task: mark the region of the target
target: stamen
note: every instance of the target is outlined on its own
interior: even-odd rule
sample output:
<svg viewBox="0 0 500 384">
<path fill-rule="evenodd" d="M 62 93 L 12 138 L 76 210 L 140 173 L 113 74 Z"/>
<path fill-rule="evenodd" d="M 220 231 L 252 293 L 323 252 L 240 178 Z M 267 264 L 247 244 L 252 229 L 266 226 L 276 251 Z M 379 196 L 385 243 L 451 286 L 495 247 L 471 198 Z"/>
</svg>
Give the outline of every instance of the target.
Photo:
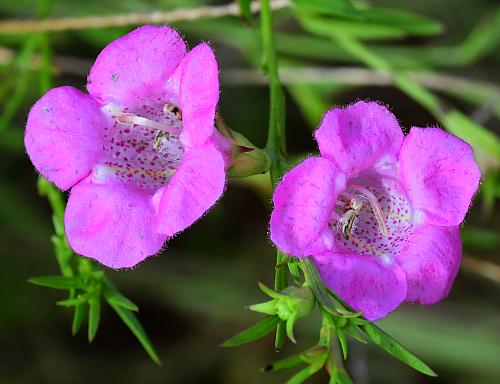
<svg viewBox="0 0 500 384">
<path fill-rule="evenodd" d="M 172 114 L 180 121 L 182 121 L 182 113 L 180 109 L 176 106 L 172 104 L 168 103 L 164 105 L 163 110 L 164 114 Z"/>
<path fill-rule="evenodd" d="M 372 208 L 374 214 L 379 226 L 379 228 L 383 236 L 387 237 L 389 234 L 386 224 L 383 217 L 383 212 L 378 201 L 378 200 L 374 194 L 366 188 L 358 185 L 351 185 L 351 184 L 347 187 L 354 190 L 360 192 L 360 197 L 366 198 L 369 202 Z"/>
<path fill-rule="evenodd" d="M 135 125 L 155 129 L 177 136 L 180 134 L 180 129 L 166 125 L 153 120 L 148 119 L 134 114 L 128 113 L 123 113 L 123 114 L 116 116 L 117 121 L 122 124 Z"/>
</svg>

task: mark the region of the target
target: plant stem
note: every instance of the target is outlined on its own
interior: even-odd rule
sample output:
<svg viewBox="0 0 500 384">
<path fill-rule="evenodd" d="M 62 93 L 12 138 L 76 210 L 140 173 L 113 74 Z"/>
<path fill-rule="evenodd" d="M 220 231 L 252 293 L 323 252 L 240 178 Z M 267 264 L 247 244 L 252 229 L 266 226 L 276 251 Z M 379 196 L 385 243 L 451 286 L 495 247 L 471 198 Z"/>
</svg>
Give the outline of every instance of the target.
<svg viewBox="0 0 500 384">
<path fill-rule="evenodd" d="M 270 5 L 268 0 L 261 0 L 261 11 L 260 16 L 261 24 L 262 50 L 262 62 L 263 70 L 269 76 L 270 101 L 268 136 L 266 146 L 266 150 L 270 156 L 271 162 L 270 174 L 272 184 L 275 185 L 283 173 L 284 158 L 286 153 L 285 130 L 285 114 L 284 95 L 279 78 L 278 69 L 278 62 L 275 44 L 271 10 Z M 277 250 L 275 277 L 275 282 L 274 287 L 276 291 L 283 290 L 288 284 L 288 280 L 286 266 L 284 263 L 286 256 Z M 281 349 L 285 341 L 286 332 L 284 322 L 280 322 L 277 327 L 276 332 L 275 345 L 276 349 Z"/>
</svg>

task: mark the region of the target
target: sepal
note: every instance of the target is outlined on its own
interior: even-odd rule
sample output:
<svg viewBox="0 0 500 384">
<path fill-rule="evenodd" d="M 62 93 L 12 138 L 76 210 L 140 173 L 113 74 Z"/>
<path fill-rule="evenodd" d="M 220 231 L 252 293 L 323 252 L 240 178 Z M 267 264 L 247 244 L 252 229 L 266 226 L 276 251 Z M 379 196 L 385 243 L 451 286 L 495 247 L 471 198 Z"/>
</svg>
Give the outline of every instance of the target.
<svg viewBox="0 0 500 384">
<path fill-rule="evenodd" d="M 266 173 L 270 169 L 271 161 L 269 155 L 265 150 L 258 148 L 249 141 L 246 137 L 239 133 L 234 131 L 231 131 L 233 141 L 232 152 L 232 163 L 228 170 L 228 176 L 234 178 L 240 178 L 258 174 Z"/>
<path fill-rule="evenodd" d="M 267 287 L 263 283 L 258 283 L 261 290 L 273 299 L 272 300 L 262 303 L 252 305 L 248 308 L 253 311 L 270 315 L 276 315 L 282 321 L 286 322 L 286 333 L 288 337 L 292 342 L 296 343 L 293 331 L 294 326 L 297 320 L 310 314 L 315 304 L 314 296 L 309 288 L 303 287 L 290 286 L 280 292 L 276 292 Z"/>
</svg>

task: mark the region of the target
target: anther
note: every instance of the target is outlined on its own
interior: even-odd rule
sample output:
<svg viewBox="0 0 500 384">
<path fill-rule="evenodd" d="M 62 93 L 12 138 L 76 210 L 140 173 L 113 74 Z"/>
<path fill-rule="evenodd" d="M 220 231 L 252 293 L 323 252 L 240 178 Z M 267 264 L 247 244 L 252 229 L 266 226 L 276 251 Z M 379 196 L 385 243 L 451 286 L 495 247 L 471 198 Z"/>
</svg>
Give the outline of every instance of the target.
<svg viewBox="0 0 500 384">
<path fill-rule="evenodd" d="M 386 224 L 383 217 L 383 212 L 378 201 L 377 197 L 370 191 L 366 188 L 358 185 L 349 185 L 348 188 L 356 191 L 361 194 L 358 196 L 365 198 L 370 204 L 373 212 L 378 223 L 379 229 L 383 236 L 387 237 L 389 234 Z"/>
<path fill-rule="evenodd" d="M 176 106 L 172 104 L 168 103 L 166 104 L 165 104 L 163 108 L 163 112 L 166 114 L 171 113 L 180 121 L 182 121 L 182 113 L 180 109 Z"/>
<path fill-rule="evenodd" d="M 178 136 L 180 134 L 180 130 L 176 128 L 160 123 L 156 121 L 145 118 L 134 114 L 128 113 L 124 113 L 115 117 L 119 123 L 123 124 L 140 126 L 154 129 L 166 132 L 170 134 Z"/>
</svg>

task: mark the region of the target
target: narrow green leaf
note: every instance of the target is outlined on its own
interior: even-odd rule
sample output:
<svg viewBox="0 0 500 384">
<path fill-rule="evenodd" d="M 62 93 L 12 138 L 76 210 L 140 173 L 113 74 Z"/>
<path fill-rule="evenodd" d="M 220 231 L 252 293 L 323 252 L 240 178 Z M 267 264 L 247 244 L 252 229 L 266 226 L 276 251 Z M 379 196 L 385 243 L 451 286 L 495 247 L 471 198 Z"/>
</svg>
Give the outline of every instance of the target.
<svg viewBox="0 0 500 384">
<path fill-rule="evenodd" d="M 56 275 L 52 276 L 43 276 L 33 277 L 27 281 L 35 285 L 57 289 L 83 288 L 84 286 L 83 280 L 79 277 L 73 276 L 59 276 Z"/>
<path fill-rule="evenodd" d="M 365 40 L 375 40 L 400 38 L 405 36 L 405 32 L 394 26 L 374 23 L 362 22 L 351 20 L 340 19 L 325 17 L 306 15 L 300 15 L 299 20 L 307 31 L 317 35 L 329 37 L 333 34 L 339 34 L 347 36 L 349 38 L 355 38 Z"/>
<path fill-rule="evenodd" d="M 301 357 L 301 354 L 297 354 L 299 355 L 295 355 L 279 360 L 278 360 L 268 365 L 263 368 L 262 369 L 263 372 L 271 372 L 283 370 L 291 368 L 296 366 L 304 362 Z"/>
<path fill-rule="evenodd" d="M 367 344 L 367 342 L 363 335 L 361 333 L 356 325 L 349 323 L 344 327 L 344 330 L 348 333 L 356 340 L 364 344 Z"/>
<path fill-rule="evenodd" d="M 140 323 L 136 315 L 131 311 L 113 302 L 108 302 L 110 305 L 139 341 L 150 357 L 156 364 L 161 365 L 161 361 L 144 329 Z"/>
<path fill-rule="evenodd" d="M 84 295 L 79 295 L 75 298 L 57 301 L 56 305 L 67 307 L 79 306 L 79 305 L 87 303 L 88 299 L 88 296 Z"/>
<path fill-rule="evenodd" d="M 375 324 L 369 323 L 370 324 L 360 325 L 360 328 L 369 336 L 372 341 L 391 355 L 395 357 L 409 366 L 422 373 L 431 376 L 437 376 L 437 374 L 425 363 L 400 344 L 393 338 L 377 326 Z"/>
<path fill-rule="evenodd" d="M 252 15 L 250 5 L 251 1 L 249 0 L 237 0 L 241 15 L 246 22 L 250 23 L 251 21 Z"/>
<path fill-rule="evenodd" d="M 297 314 L 295 311 L 286 322 L 286 333 L 289 339 L 295 344 L 297 343 L 295 338 L 294 335 L 294 326 L 297 319 Z"/>
<path fill-rule="evenodd" d="M 88 334 L 88 338 L 89 342 L 92 342 L 97 332 L 99 326 L 100 320 L 100 309 L 101 305 L 100 292 L 98 291 L 88 300 L 89 306 L 89 313 Z"/>
<path fill-rule="evenodd" d="M 277 324 L 276 329 L 275 339 L 274 346 L 276 351 L 281 351 L 283 348 L 285 344 L 286 340 L 286 322 L 282 321 Z"/>
<path fill-rule="evenodd" d="M 348 348 L 346 336 L 344 330 L 341 328 L 336 328 L 336 332 L 339 340 L 340 342 L 341 347 L 344 359 L 345 360 L 347 359 L 348 353 Z"/>
<path fill-rule="evenodd" d="M 85 308 L 86 310 L 85 304 L 80 304 L 75 307 L 73 319 L 72 324 L 72 335 L 76 335 L 81 327 L 82 324 L 85 316 Z"/>
<path fill-rule="evenodd" d="M 107 302 L 110 303 L 112 302 L 117 305 L 129 310 L 133 311 L 138 312 L 139 310 L 138 306 L 126 297 L 117 291 L 115 287 L 105 284 L 103 287 L 103 294 Z"/>
<path fill-rule="evenodd" d="M 329 384 L 353 384 L 352 380 L 351 379 L 345 370 L 339 370 L 335 368 L 334 367 L 334 371 L 329 382 Z"/>
<path fill-rule="evenodd" d="M 250 305 L 248 308 L 252 311 L 265 314 L 268 315 L 275 315 L 276 313 L 275 306 L 276 308 L 276 302 L 273 300 L 267 302 Z"/>
<path fill-rule="evenodd" d="M 430 35 L 434 35 L 440 33 L 443 29 L 442 25 L 438 21 L 400 9 L 395 9 L 376 7 L 374 8 L 366 9 L 363 13 L 367 21 L 371 23 L 396 27 L 409 34 L 416 35 L 421 35 L 425 36 Z"/>
<path fill-rule="evenodd" d="M 310 259 L 306 258 L 302 263 L 302 266 L 304 273 L 306 281 L 309 285 L 314 294 L 315 298 L 321 305 L 321 306 L 331 314 L 335 316 L 342 316 L 342 314 L 338 311 L 342 309 L 340 303 L 333 297 L 329 294 L 329 291 L 324 285 L 319 274 Z"/>
<path fill-rule="evenodd" d="M 287 263 L 288 265 L 289 271 L 296 285 L 300 285 L 302 284 L 302 280 L 300 274 L 300 269 L 299 262 L 295 260 L 292 260 Z"/>
<path fill-rule="evenodd" d="M 459 61 L 462 65 L 471 63 L 497 49 L 498 45 L 498 37 L 500 34 L 500 6 L 497 6 L 494 12 L 488 12 L 485 17 L 470 33 L 461 45 L 454 49 L 455 56 L 457 56 Z"/>
<path fill-rule="evenodd" d="M 268 316 L 257 323 L 253 325 L 229 339 L 222 343 L 221 346 L 226 347 L 233 347 L 248 343 L 261 338 L 273 331 L 280 322 L 279 316 Z"/>
<path fill-rule="evenodd" d="M 362 16 L 358 10 L 353 7 L 350 1 L 346 0 L 293 0 L 293 4 L 301 11 L 313 12 L 323 14 L 327 14 L 345 17 L 347 18 L 362 19 Z"/>
<path fill-rule="evenodd" d="M 319 344 L 307 350 L 300 354 L 302 360 L 308 364 L 311 365 L 323 364 L 327 361 L 328 357 L 328 347 L 322 344 Z"/>
<path fill-rule="evenodd" d="M 300 371 L 291 378 L 288 380 L 286 384 L 300 384 L 313 375 L 322 368 L 322 364 L 317 364 L 315 365 L 311 365 L 307 367 Z"/>
<path fill-rule="evenodd" d="M 259 287 L 262 291 L 263 292 L 270 297 L 275 299 L 282 298 L 286 298 L 286 295 L 281 294 L 272 290 L 262 283 L 258 281 L 258 285 Z"/>
</svg>

